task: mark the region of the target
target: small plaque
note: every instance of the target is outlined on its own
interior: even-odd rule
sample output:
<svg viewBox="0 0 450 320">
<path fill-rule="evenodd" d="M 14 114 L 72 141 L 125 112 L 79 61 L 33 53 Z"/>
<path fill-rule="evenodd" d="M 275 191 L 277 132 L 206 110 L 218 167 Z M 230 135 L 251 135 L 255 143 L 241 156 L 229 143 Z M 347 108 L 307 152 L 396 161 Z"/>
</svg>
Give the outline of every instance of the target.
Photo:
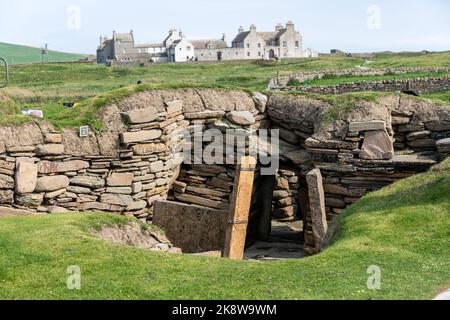
<svg viewBox="0 0 450 320">
<path fill-rule="evenodd" d="M 80 127 L 79 131 L 79 135 L 81 138 L 86 137 L 90 136 L 89 135 L 89 132 L 90 130 L 88 126 L 83 126 L 81 127 Z"/>
</svg>

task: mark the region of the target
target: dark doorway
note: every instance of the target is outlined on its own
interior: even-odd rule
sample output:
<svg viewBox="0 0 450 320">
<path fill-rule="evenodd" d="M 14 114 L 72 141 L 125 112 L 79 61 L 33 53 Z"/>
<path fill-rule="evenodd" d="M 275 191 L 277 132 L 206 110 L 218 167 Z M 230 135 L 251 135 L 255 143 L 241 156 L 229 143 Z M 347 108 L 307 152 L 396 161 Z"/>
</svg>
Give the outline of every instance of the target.
<svg viewBox="0 0 450 320">
<path fill-rule="evenodd" d="M 222 52 L 218 52 L 217 56 L 218 55 L 217 59 L 218 57 L 218 61 L 222 61 L 222 55 L 223 53 Z"/>
<path fill-rule="evenodd" d="M 269 57 L 270 59 L 274 59 L 275 57 L 275 53 L 273 49 L 272 48 L 269 52 Z"/>
</svg>

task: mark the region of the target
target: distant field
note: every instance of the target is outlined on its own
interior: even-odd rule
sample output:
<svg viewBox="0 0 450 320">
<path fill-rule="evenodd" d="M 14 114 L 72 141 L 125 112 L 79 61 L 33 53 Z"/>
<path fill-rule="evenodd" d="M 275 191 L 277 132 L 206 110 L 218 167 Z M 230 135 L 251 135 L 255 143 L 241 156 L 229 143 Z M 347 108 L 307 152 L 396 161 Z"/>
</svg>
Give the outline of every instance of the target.
<svg viewBox="0 0 450 320">
<path fill-rule="evenodd" d="M 58 127 L 75 126 L 95 123 L 95 117 L 100 105 L 118 96 L 132 92 L 137 82 L 142 81 L 145 85 L 136 89 L 155 88 L 202 87 L 225 88 L 232 88 L 253 91 L 265 91 L 271 78 L 282 75 L 328 69 L 350 69 L 360 66 L 372 68 L 399 67 L 450 67 L 450 52 L 440 52 L 438 53 L 392 54 L 378 54 L 369 62 L 361 58 L 333 57 L 329 56 L 313 59 L 295 59 L 279 61 L 261 61 L 179 64 L 158 64 L 142 67 L 136 66 L 111 68 L 103 65 L 78 63 L 74 64 L 59 63 L 55 64 L 43 64 L 13 65 L 10 69 L 10 86 L 0 91 L 5 93 L 12 101 L 0 103 L 0 124 L 20 123 L 29 119 L 12 114 L 11 110 L 19 110 L 25 108 L 36 108 L 44 110 L 45 118 Z M 444 92 L 423 96 L 450 105 L 450 92 Z M 82 102 L 80 107 L 68 111 L 61 106 L 64 101 Z M 404 78 L 414 78 L 425 74 L 412 73 L 400 76 Z M 333 83 L 345 82 L 350 79 L 343 78 L 331 79 Z M 387 79 L 392 76 L 387 75 L 378 79 Z"/>
<path fill-rule="evenodd" d="M 4 43 L 0 43 L 0 57 L 5 58 L 10 65 L 19 64 L 25 64 L 41 62 L 41 49 L 27 46 L 16 45 Z M 69 62 L 78 60 L 86 57 L 86 55 L 66 53 L 54 51 L 49 51 L 49 54 L 45 56 L 45 62 Z"/>
</svg>

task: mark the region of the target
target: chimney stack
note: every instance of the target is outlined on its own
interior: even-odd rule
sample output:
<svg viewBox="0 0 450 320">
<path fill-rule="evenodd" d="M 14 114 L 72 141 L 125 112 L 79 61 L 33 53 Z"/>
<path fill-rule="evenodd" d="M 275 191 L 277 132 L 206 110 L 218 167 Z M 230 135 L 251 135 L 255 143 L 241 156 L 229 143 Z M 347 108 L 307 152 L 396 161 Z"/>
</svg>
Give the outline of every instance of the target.
<svg viewBox="0 0 450 320">
<path fill-rule="evenodd" d="M 256 33 L 256 27 L 253 23 L 250 27 L 250 32 L 252 33 Z"/>
<path fill-rule="evenodd" d="M 244 29 L 241 25 L 240 28 L 239 27 L 238 32 L 239 34 L 244 32 Z"/>
<path fill-rule="evenodd" d="M 275 28 L 275 31 L 279 32 L 280 31 L 285 27 L 280 23 L 278 23 Z"/>
</svg>

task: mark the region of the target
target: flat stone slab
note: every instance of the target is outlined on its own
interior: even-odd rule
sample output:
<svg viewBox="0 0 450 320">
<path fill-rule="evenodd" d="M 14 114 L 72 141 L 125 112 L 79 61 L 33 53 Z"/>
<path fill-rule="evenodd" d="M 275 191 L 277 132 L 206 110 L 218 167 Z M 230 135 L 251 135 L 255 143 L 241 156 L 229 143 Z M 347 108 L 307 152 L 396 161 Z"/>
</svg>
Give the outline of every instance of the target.
<svg viewBox="0 0 450 320">
<path fill-rule="evenodd" d="M 385 130 L 386 128 L 386 123 L 383 121 L 371 121 L 369 122 L 351 122 L 349 125 L 349 131 L 352 132 L 377 131 L 380 130 Z"/>
<path fill-rule="evenodd" d="M 444 139 L 437 141 L 436 145 L 439 152 L 450 152 L 450 138 L 445 138 L 447 139 Z"/>
<path fill-rule="evenodd" d="M 365 131 L 365 137 L 364 142 L 359 155 L 360 158 L 368 160 L 388 160 L 393 158 L 394 154 L 394 150 L 393 141 L 385 129 L 378 131 Z"/>
<path fill-rule="evenodd" d="M 158 112 L 159 111 L 152 107 L 148 108 L 136 110 L 135 110 L 125 113 L 122 114 L 123 116 L 129 123 L 134 124 L 139 124 L 148 123 L 153 121 L 159 118 Z"/>
<path fill-rule="evenodd" d="M 142 130 L 140 131 L 134 132 L 130 132 L 122 133 L 121 135 L 121 139 L 122 143 L 126 144 L 129 143 L 135 143 L 153 140 L 160 138 L 162 135 L 162 131 L 160 130 Z"/>
</svg>

